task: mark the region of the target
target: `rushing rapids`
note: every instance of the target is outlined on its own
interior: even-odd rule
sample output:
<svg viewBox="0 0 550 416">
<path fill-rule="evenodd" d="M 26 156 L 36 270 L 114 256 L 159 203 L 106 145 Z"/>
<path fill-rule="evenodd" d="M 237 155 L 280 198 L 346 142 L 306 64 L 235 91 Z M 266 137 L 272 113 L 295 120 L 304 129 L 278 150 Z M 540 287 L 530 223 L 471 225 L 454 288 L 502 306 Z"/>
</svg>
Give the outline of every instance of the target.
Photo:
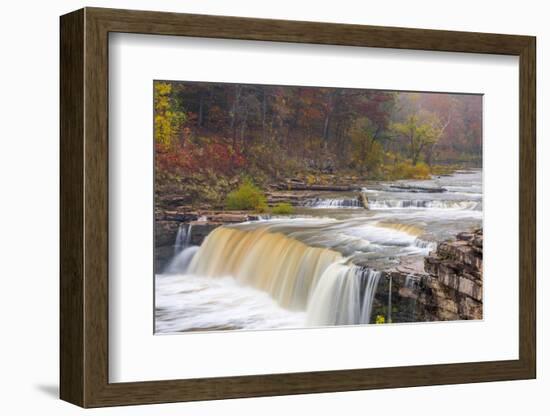
<svg viewBox="0 0 550 416">
<path fill-rule="evenodd" d="M 217 227 L 209 234 L 200 246 L 191 246 L 192 225 L 181 225 L 176 236 L 174 257 L 163 273 L 156 276 L 156 332 L 163 333 L 197 330 L 291 328 L 333 325 L 352 325 L 373 323 L 376 317 L 372 313 L 374 303 L 390 302 L 387 310 L 392 311 L 387 282 L 382 285 L 382 272 L 396 265 L 400 258 L 424 257 L 436 248 L 436 242 L 452 237 L 459 231 L 479 227 L 482 219 L 481 202 L 481 172 L 469 172 L 429 181 L 418 181 L 419 187 L 412 191 L 405 187 L 398 192 L 386 190 L 386 184 L 362 190 L 368 197 L 370 209 L 347 209 L 360 203 L 354 195 L 336 198 L 318 198 L 298 210 L 294 218 L 274 218 Z M 418 283 L 413 275 L 403 284 L 406 290 L 417 290 Z M 440 193 L 417 192 L 428 186 L 447 189 Z"/>
<path fill-rule="evenodd" d="M 358 199 L 356 198 L 339 199 L 329 198 L 324 199 L 320 198 L 317 198 L 312 200 L 306 201 L 305 206 L 308 207 L 320 209 L 327 209 L 336 208 L 340 209 L 347 208 L 363 208 Z"/>
<path fill-rule="evenodd" d="M 422 200 L 376 200 L 369 202 L 369 209 L 417 209 L 422 208 L 445 209 L 481 210 L 481 202 L 477 201 L 472 201 L 438 200 L 434 201 Z"/>
</svg>

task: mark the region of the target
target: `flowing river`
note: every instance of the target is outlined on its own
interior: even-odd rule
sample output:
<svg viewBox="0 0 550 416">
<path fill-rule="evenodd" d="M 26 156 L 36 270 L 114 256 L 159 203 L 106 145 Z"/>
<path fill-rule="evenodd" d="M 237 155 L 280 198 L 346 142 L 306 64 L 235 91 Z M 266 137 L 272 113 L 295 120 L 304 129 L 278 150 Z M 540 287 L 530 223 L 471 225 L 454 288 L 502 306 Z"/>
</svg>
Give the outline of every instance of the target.
<svg viewBox="0 0 550 416">
<path fill-rule="evenodd" d="M 381 272 L 396 266 L 405 258 L 421 258 L 436 248 L 437 242 L 451 238 L 459 232 L 481 227 L 482 220 L 482 178 L 480 170 L 471 170 L 420 181 L 400 181 L 375 183 L 361 190 L 368 200 L 369 210 L 363 208 L 356 193 L 329 193 L 307 201 L 292 217 L 275 217 L 263 220 L 219 227 L 212 231 L 199 247 L 189 245 L 189 228 L 181 227 L 175 245 L 174 259 L 164 272 L 155 276 L 155 333 L 211 330 L 297 328 L 333 325 L 352 325 L 373 323 L 372 306 L 377 295 Z"/>
</svg>

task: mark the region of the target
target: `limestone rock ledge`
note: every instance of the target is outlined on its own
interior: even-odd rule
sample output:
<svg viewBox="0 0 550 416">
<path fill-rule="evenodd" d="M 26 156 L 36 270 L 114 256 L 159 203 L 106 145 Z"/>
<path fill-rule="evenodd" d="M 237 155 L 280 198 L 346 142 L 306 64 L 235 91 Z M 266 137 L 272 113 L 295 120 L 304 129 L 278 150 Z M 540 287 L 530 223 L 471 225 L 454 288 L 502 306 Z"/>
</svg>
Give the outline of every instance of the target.
<svg viewBox="0 0 550 416">
<path fill-rule="evenodd" d="M 482 299 L 483 293 L 483 233 L 480 229 L 470 232 L 459 233 L 454 240 L 439 243 L 436 250 L 425 257 L 420 256 L 405 258 L 393 269 L 385 272 L 380 282 L 373 308 L 372 321 L 374 322 L 378 314 L 393 322 L 415 322 L 482 319 L 483 304 Z"/>
<path fill-rule="evenodd" d="M 440 243 L 435 251 L 424 259 L 424 269 L 428 276 L 422 280 L 422 289 L 419 300 L 427 306 L 427 310 L 432 310 L 440 320 L 464 319 L 482 319 L 483 275 L 483 232 L 481 228 L 471 232 L 463 232 L 458 234 L 455 240 Z"/>
</svg>

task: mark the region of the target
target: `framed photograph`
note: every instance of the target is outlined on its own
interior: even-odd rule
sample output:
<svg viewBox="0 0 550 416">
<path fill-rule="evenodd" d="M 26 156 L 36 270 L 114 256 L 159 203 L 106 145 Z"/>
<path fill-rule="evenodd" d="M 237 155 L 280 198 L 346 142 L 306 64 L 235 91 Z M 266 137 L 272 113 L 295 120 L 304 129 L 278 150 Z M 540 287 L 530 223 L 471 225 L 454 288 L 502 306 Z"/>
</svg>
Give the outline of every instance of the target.
<svg viewBox="0 0 550 416">
<path fill-rule="evenodd" d="M 535 37 L 91 8 L 61 16 L 61 383 L 60 398 L 83 407 L 93 407 L 536 378 L 535 287 L 535 159 Z"/>
</svg>

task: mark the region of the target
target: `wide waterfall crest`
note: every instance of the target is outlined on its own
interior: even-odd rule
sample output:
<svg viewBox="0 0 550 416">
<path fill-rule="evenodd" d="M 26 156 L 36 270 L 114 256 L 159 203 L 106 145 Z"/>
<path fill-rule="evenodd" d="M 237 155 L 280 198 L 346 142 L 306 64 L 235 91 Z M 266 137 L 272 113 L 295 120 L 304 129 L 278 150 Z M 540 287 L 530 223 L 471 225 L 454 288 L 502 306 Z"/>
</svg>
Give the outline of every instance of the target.
<svg viewBox="0 0 550 416">
<path fill-rule="evenodd" d="M 302 310 L 306 307 L 311 291 L 325 270 L 333 263 L 342 259 L 341 254 L 333 250 L 309 246 L 297 240 L 291 239 L 281 233 L 272 233 L 266 228 L 261 227 L 251 231 L 242 231 L 236 228 L 219 227 L 207 237 L 194 257 L 188 269 L 189 273 L 201 276 L 213 277 L 232 276 L 238 281 L 269 293 L 281 306 L 293 309 Z"/>
<path fill-rule="evenodd" d="M 331 249 L 309 246 L 282 233 L 270 231 L 268 227 L 261 227 L 251 230 L 244 231 L 234 227 L 219 227 L 208 236 L 193 257 L 187 269 L 188 273 L 195 275 L 216 278 L 231 276 L 241 283 L 269 293 L 282 306 L 289 309 L 306 311 L 308 325 L 357 324 L 370 322 L 370 312 L 380 273 L 348 263 L 341 254 Z"/>
</svg>

